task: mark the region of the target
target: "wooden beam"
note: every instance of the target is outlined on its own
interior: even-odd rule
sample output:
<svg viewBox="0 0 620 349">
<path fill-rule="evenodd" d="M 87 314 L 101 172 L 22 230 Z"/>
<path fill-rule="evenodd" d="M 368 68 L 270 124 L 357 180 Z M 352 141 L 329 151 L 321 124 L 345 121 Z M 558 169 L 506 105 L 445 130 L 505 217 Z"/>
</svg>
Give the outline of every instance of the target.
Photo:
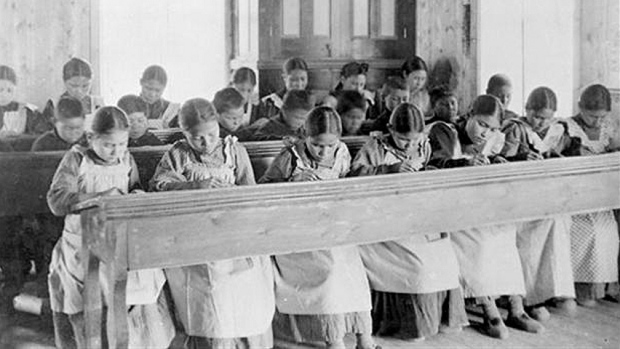
<svg viewBox="0 0 620 349">
<path fill-rule="evenodd" d="M 184 191 L 103 198 L 93 202 L 103 210 L 102 219 L 109 223 L 126 222 L 128 269 L 136 269 L 179 266 L 244 256 L 277 254 L 312 250 L 341 245 L 363 244 L 405 237 L 411 234 L 450 231 L 484 225 L 542 218 L 558 214 L 594 211 L 620 207 L 620 157 L 616 154 L 589 157 L 569 158 L 407 174 L 345 179 L 336 181 L 275 184 L 214 190 Z"/>
</svg>

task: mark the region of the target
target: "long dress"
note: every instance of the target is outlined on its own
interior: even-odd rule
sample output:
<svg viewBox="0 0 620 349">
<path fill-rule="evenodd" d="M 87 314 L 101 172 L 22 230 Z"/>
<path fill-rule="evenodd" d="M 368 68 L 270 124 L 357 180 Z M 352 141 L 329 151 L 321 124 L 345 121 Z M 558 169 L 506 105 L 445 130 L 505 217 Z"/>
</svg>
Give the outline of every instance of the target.
<svg viewBox="0 0 620 349">
<path fill-rule="evenodd" d="M 373 293 L 373 319 L 374 333 L 381 335 L 396 334 L 400 337 L 420 338 L 437 334 L 440 324 L 449 327 L 460 327 L 468 324 L 463 298 L 459 286 L 459 265 L 447 234 L 417 234 L 399 240 L 359 246 L 360 251 Z M 407 152 L 397 149 L 390 135 L 372 137 L 358 153 L 352 164 L 352 175 L 375 175 L 389 173 L 387 166 L 400 163 L 408 159 L 417 159 L 420 171 L 428 162 L 431 151 L 429 142 L 425 142 L 417 148 Z"/>
<path fill-rule="evenodd" d="M 278 312 L 274 321 L 274 335 L 278 338 L 300 342 L 333 342 L 342 339 L 346 333 L 371 333 L 371 319 L 370 315 L 371 303 L 369 286 L 364 267 L 357 246 L 344 246 L 329 249 L 275 256 L 276 303 Z M 323 166 L 314 161 L 308 152 L 304 140 L 284 149 L 276 158 L 259 182 L 263 183 L 288 181 L 293 179 L 295 175 L 304 171 L 312 171 L 322 180 L 330 180 L 344 177 L 349 171 L 351 158 L 346 145 L 341 142 L 337 145 L 334 162 L 329 166 Z"/>
<path fill-rule="evenodd" d="M 70 207 L 77 202 L 79 193 L 98 193 L 115 187 L 125 194 L 138 183 L 137 168 L 132 156 L 127 151 L 117 164 L 109 165 L 102 163 L 93 151 L 79 146 L 74 146 L 64 157 L 53 179 L 48 195 L 48 203 L 55 214 L 66 215 L 63 233 L 53 249 L 48 280 L 51 307 L 54 312 L 72 315 L 81 314 L 83 310 L 84 271 L 82 261 L 82 230 L 79 215 L 70 213 Z M 132 307 L 128 313 L 129 347 L 142 347 L 167 348 L 174 336 L 174 329 L 162 291 L 165 281 L 163 271 L 159 269 L 129 271 L 127 283 L 127 305 Z M 83 342 L 82 334 L 74 332 L 73 336 L 79 347 Z M 70 345 L 64 339 L 60 339 L 63 345 Z M 102 284 L 104 289 L 110 286 Z"/>
<path fill-rule="evenodd" d="M 570 234 L 571 220 L 570 215 L 560 215 L 552 218 L 519 223 L 517 227 L 517 245 L 523 268 L 526 288 L 525 303 L 529 305 L 540 304 L 554 297 L 575 298 L 573 272 L 571 267 L 570 244 Z M 502 130 L 506 135 L 506 141 L 501 154 L 509 160 L 523 160 L 527 158 L 527 153 L 531 151 L 542 153 L 548 150 L 542 139 L 523 118 L 507 120 Z"/>
<path fill-rule="evenodd" d="M 268 348 L 273 345 L 271 323 L 275 309 L 273 272 L 270 258 L 266 256 L 252 257 L 208 262 L 200 265 L 165 269 L 176 309 L 187 335 L 193 337 L 190 344 L 197 348 Z M 190 182 L 216 178 L 225 180 L 232 185 L 251 185 L 255 183 L 249 158 L 244 147 L 231 136 L 221 140 L 220 144 L 210 155 L 201 155 L 195 152 L 185 140 L 179 141 L 163 156 L 151 182 L 155 190 L 162 190 L 165 183 L 178 182 Z M 209 237 L 209 232 L 205 230 L 205 238 Z"/>
<path fill-rule="evenodd" d="M 618 225 L 612 210 L 608 210 L 575 215 L 572 216 L 571 237 L 571 257 L 575 283 L 601 284 L 618 282 L 618 258 L 619 248 Z M 615 132 L 617 136 L 618 130 L 613 129 L 608 119 L 601 126 L 599 140 L 590 139 L 584 130 L 579 115 L 561 121 L 551 126 L 548 135 L 562 135 L 557 142 L 552 142 L 558 153 L 562 154 L 566 150 L 571 138 L 579 140 L 580 144 L 578 155 L 592 155 L 604 153 L 608 150 Z M 594 294 L 581 296 L 578 287 L 577 296 L 581 298 L 602 298 L 604 294 L 604 289 L 593 290 Z"/>
<path fill-rule="evenodd" d="M 515 224 L 501 224 L 454 231 L 449 234 L 460 266 L 460 281 L 465 298 L 492 297 L 502 295 L 512 295 L 525 294 L 525 287 L 522 266 L 517 248 Z M 472 155 L 477 151 L 465 131 L 465 122 L 455 125 L 438 122 L 429 126 L 428 132 L 434 154 L 442 154 L 433 162 L 439 167 L 454 167 L 467 166 L 468 163 L 463 156 Z M 489 148 L 486 144 L 483 148 L 488 148 L 493 150 L 502 148 L 491 144 Z M 497 136 L 490 139 L 502 139 Z M 496 155 L 492 153 L 489 157 Z"/>
</svg>

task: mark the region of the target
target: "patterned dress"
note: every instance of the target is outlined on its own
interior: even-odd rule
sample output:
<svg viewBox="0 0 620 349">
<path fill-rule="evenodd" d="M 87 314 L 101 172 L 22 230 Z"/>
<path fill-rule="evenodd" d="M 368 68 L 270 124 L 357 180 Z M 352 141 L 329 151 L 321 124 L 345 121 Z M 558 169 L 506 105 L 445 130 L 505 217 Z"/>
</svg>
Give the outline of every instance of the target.
<svg viewBox="0 0 620 349">
<path fill-rule="evenodd" d="M 342 339 L 346 333 L 371 333 L 371 307 L 370 290 L 364 267 L 357 246 L 345 246 L 322 250 L 275 256 L 276 280 L 276 303 L 278 312 L 274 321 L 274 332 L 276 337 L 297 342 L 331 342 Z M 325 166 L 317 163 L 308 152 L 305 141 L 299 141 L 281 152 L 260 180 L 261 183 L 292 181 L 294 176 L 305 171 L 312 171 L 322 180 L 330 180 L 344 177 L 349 171 L 351 158 L 346 145 L 340 141 L 337 147 L 333 164 Z"/>
<path fill-rule="evenodd" d="M 273 272 L 270 258 L 265 256 L 252 257 L 208 262 L 204 264 L 177 268 L 169 268 L 165 270 L 177 312 L 187 335 L 191 336 L 189 345 L 198 348 L 250 348 L 255 349 L 272 347 L 271 323 L 275 309 Z M 155 190 L 164 190 L 166 183 L 202 181 L 213 177 L 222 179 L 233 185 L 251 185 L 255 183 L 250 162 L 246 149 L 231 136 L 221 140 L 220 144 L 209 156 L 196 153 L 185 140 L 179 141 L 164 155 L 157 168 L 151 183 Z M 209 232 L 205 230 L 205 238 L 209 237 Z"/>
<path fill-rule="evenodd" d="M 619 249 L 618 225 L 612 210 L 572 215 L 571 238 L 571 257 L 575 283 L 609 283 L 618 281 L 618 265 L 617 261 Z M 590 139 L 584 130 L 585 126 L 579 115 L 559 122 L 551 126 L 548 134 L 555 135 L 562 135 L 555 145 L 555 149 L 558 153 L 562 154 L 571 140 L 579 140 L 580 144 L 578 151 L 579 155 L 591 155 L 600 154 L 608 151 L 613 137 L 617 137 L 618 130 L 612 128 L 610 120 L 606 120 L 602 125 L 598 139 Z M 596 298 L 604 296 L 599 293 Z"/>
</svg>

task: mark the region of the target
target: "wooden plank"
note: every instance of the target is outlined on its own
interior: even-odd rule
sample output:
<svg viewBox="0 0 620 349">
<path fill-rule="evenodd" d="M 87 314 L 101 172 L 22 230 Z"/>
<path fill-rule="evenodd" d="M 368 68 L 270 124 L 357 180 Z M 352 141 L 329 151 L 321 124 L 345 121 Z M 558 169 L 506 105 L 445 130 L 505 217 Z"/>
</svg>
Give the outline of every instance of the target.
<svg viewBox="0 0 620 349">
<path fill-rule="evenodd" d="M 620 158 L 615 154 L 591 157 L 567 158 L 534 162 L 384 176 L 369 177 L 310 183 L 288 183 L 212 190 L 186 191 L 103 198 L 93 201 L 104 208 L 106 221 L 127 221 L 129 269 L 178 266 L 243 256 L 287 253 L 319 249 L 332 246 L 369 243 L 396 239 L 415 233 L 450 231 L 477 226 L 543 218 L 557 214 L 586 212 L 620 207 Z"/>
</svg>

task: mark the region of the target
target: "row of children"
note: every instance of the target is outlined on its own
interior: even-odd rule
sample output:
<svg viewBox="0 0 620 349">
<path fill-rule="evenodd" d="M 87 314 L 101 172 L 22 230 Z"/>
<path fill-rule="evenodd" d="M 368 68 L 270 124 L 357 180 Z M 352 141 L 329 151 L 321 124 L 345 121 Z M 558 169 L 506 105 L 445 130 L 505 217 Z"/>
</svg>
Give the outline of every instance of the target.
<svg viewBox="0 0 620 349">
<path fill-rule="evenodd" d="M 301 131 L 300 115 L 305 114 L 317 104 L 332 106 L 343 116 L 344 135 L 366 134 L 376 130 L 385 131 L 385 127 L 394 103 L 411 100 L 428 114 L 430 110 L 428 93 L 425 88 L 428 72 L 425 62 L 417 56 L 403 62 L 401 76 L 392 78 L 385 84 L 384 95 L 390 95 L 389 100 L 365 90 L 368 64 L 355 62 L 347 63 L 341 70 L 340 82 L 329 95 L 317 103 L 308 86 L 308 65 L 302 58 L 291 58 L 284 63 L 282 76 L 284 88 L 261 99 L 256 98 L 257 76 L 251 68 L 243 67 L 233 73 L 231 86 L 218 92 L 213 101 L 218 111 L 223 135 L 235 134 L 241 141 L 279 139 L 285 136 L 298 136 Z M 17 77 L 13 69 L 7 66 L 0 66 L 0 139 L 25 134 L 40 134 L 46 132 L 44 141 L 31 150 L 56 150 L 68 148 L 79 139 L 74 137 L 79 131 L 80 121 L 74 120 L 80 113 L 77 107 L 59 108 L 59 101 L 49 100 L 41 113 L 33 105 L 16 101 Z M 133 131 L 130 135 L 133 145 L 158 145 L 154 138 L 145 129 L 171 128 L 178 127 L 179 104 L 170 102 L 161 97 L 168 82 L 166 71 L 161 66 L 150 66 L 142 73 L 140 98 L 144 103 L 137 102 L 141 117 L 135 116 L 131 118 Z M 90 116 L 104 104 L 102 99 L 91 94 L 93 73 L 89 63 L 79 58 L 73 58 L 63 66 L 63 77 L 65 91 L 59 99 L 74 98 L 82 104 L 81 115 Z M 10 151 L 10 144 L 1 141 L 2 151 Z"/>
<path fill-rule="evenodd" d="M 371 334 L 422 340 L 441 332 L 455 332 L 468 324 L 465 302 L 479 306 L 484 317 L 483 332 L 498 339 L 508 337 L 506 325 L 529 332 L 542 332 L 541 322 L 550 317 L 547 308 L 570 317 L 576 314 L 575 296 L 580 305 L 590 306 L 605 294 L 605 284 L 618 281 L 618 226 L 610 211 L 563 217 L 555 217 L 526 223 L 489 226 L 435 234 L 416 234 L 401 240 L 361 246 L 339 247 L 318 251 L 217 261 L 187 267 L 131 272 L 127 288 L 130 347 L 167 347 L 174 336 L 174 317 L 187 336 L 187 348 L 272 348 L 274 336 L 298 342 L 322 342 L 329 348 L 344 348 L 345 333 L 355 333 L 359 349 L 377 348 Z M 353 160 L 341 139 L 344 124 L 337 110 L 324 105 L 298 117 L 304 126 L 304 135 L 284 147 L 258 183 L 329 180 L 352 176 L 408 173 L 439 168 L 486 165 L 521 160 L 537 160 L 554 156 L 590 155 L 618 150 L 617 138 L 606 122 L 612 104 L 608 89 L 600 85 L 592 85 L 581 94 L 578 116 L 551 122 L 558 103 L 554 92 L 545 87 L 535 89 L 528 98 L 525 117 L 512 118 L 501 124 L 506 112 L 499 99 L 489 94 L 476 98 L 468 115 L 455 120 L 456 98 L 449 90 L 433 98 L 435 118 L 427 122 L 421 109 L 410 103 L 400 103 L 391 111 L 384 134 L 374 134 Z M 95 113 L 87 146 L 76 145 L 63 157 L 46 198 L 55 215 L 66 216 L 64 231 L 54 250 L 48 279 L 58 347 L 84 346 L 83 291 L 79 217 L 70 208 L 80 201 L 97 196 L 130 194 L 140 189 L 135 162 L 127 151 L 129 124 L 125 112 L 115 107 L 103 107 Z M 183 103 L 178 120 L 184 136 L 163 156 L 148 187 L 153 191 L 204 189 L 256 184 L 246 149 L 233 137 L 221 137 L 221 119 L 214 104 L 199 98 Z M 496 305 L 497 296 L 505 296 L 509 314 L 505 323 Z M 172 297 L 166 300 L 164 289 L 166 281 Z"/>
</svg>

